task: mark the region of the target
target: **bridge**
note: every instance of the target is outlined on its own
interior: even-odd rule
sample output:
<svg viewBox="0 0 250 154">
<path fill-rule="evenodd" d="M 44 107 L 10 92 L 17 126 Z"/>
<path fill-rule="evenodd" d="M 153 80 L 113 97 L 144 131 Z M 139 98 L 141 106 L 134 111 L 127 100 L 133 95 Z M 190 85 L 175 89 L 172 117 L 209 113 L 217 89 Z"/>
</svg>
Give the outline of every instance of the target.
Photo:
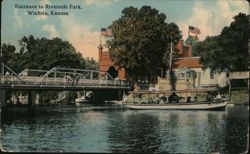
<svg viewBox="0 0 250 154">
<path fill-rule="evenodd" d="M 246 71 L 242 72 L 230 72 L 229 75 L 229 79 L 250 79 L 250 71 Z"/>
<path fill-rule="evenodd" d="M 231 83 L 233 80 L 242 80 L 246 82 L 248 86 L 248 91 L 250 91 L 250 71 L 244 71 L 240 72 L 229 72 L 229 79 Z M 243 88 L 235 87 L 236 88 L 231 87 L 230 88 L 231 89 L 241 89 Z M 231 86 L 231 84 L 229 85 Z"/>
<path fill-rule="evenodd" d="M 6 93 L 6 90 L 27 90 L 30 92 L 38 90 L 73 90 L 77 91 L 86 90 L 94 91 L 95 93 L 110 92 L 113 90 L 121 92 L 125 90 L 129 90 L 130 87 L 128 82 L 115 79 L 108 73 L 99 71 L 92 70 L 78 69 L 66 68 L 54 67 L 50 70 L 28 69 L 23 70 L 19 73 L 17 73 L 10 68 L 6 65 L 2 63 L 1 65 L 0 84 L 0 100 L 3 105 L 3 101 L 6 101 L 5 97 Z M 96 96 L 97 99 L 100 95 Z"/>
</svg>

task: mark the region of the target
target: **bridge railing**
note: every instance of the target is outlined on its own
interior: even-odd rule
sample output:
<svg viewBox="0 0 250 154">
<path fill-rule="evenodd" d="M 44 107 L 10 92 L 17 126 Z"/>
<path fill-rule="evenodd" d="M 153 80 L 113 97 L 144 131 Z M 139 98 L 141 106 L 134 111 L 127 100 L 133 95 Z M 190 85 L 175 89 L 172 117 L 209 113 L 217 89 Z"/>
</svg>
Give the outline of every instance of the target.
<svg viewBox="0 0 250 154">
<path fill-rule="evenodd" d="M 68 86 L 72 87 L 87 86 L 121 86 L 121 87 L 125 86 L 129 86 L 128 82 L 123 81 L 114 79 L 108 73 L 92 70 L 75 69 L 65 68 L 59 68 L 55 67 L 48 71 L 49 70 L 44 70 L 26 69 L 20 73 L 18 74 L 16 73 L 7 66 L 3 64 L 2 64 L 1 68 L 0 79 L 0 83 L 1 85 L 10 86 L 15 86 L 19 85 L 28 86 Z M 36 76 L 33 74 L 39 74 L 40 72 L 40 75 L 36 75 Z"/>
<path fill-rule="evenodd" d="M 245 71 L 243 72 L 230 72 L 229 74 L 229 78 L 232 79 L 249 79 L 250 77 L 250 72 L 249 71 Z"/>
<path fill-rule="evenodd" d="M 41 81 L 39 77 L 28 77 L 24 76 L 20 77 L 20 79 L 14 76 L 3 76 L 1 77 L 1 81 L 0 83 L 3 84 L 15 86 L 16 85 L 37 85 L 44 86 L 42 85 L 61 86 L 89 86 L 93 85 L 98 86 L 129 86 L 128 82 L 120 80 L 116 80 L 96 79 L 87 79 L 73 80 L 69 80 L 65 78 L 47 78 L 42 81 Z"/>
</svg>

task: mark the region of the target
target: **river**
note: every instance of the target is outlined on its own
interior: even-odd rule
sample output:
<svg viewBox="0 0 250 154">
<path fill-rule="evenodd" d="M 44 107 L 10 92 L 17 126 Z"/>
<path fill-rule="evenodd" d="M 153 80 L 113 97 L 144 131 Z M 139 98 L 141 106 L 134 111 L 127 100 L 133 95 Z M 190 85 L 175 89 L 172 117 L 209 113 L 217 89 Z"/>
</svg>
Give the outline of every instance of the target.
<svg viewBox="0 0 250 154">
<path fill-rule="evenodd" d="M 227 107 L 225 111 L 199 111 L 157 110 L 126 110 L 117 108 L 109 109 L 102 106 L 82 106 L 78 107 L 70 105 L 66 106 L 55 106 L 39 107 L 29 111 L 26 110 L 17 112 L 2 112 L 1 119 L 1 143 L 4 150 L 15 152 L 71 152 L 120 153 L 136 153 L 141 152 L 158 153 L 162 152 L 177 153 L 210 153 L 214 152 L 227 153 L 241 153 L 245 151 L 247 146 L 247 130 L 249 123 L 249 111 L 248 106 L 241 105 L 232 107 Z"/>
</svg>

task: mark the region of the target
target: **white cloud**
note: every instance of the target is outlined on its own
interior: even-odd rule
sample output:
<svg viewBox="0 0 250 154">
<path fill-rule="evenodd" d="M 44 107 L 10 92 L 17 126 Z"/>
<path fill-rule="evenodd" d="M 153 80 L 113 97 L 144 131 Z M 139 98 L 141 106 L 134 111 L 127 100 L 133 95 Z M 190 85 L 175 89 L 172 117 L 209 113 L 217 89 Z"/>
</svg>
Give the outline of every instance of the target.
<svg viewBox="0 0 250 154">
<path fill-rule="evenodd" d="M 48 19 L 48 16 L 46 15 L 39 15 L 37 16 L 36 16 L 35 20 L 44 20 Z"/>
<path fill-rule="evenodd" d="M 50 25 L 44 25 L 42 28 L 43 31 L 47 31 L 49 34 L 49 38 L 60 37 L 60 35 L 57 31 L 55 27 L 56 26 L 52 24 Z"/>
<path fill-rule="evenodd" d="M 187 37 L 188 33 L 188 25 L 197 27 L 201 30 L 201 34 L 197 37 L 201 40 L 205 39 L 207 35 L 208 36 L 219 35 L 224 26 L 228 26 L 233 21 L 233 17 L 239 13 L 239 12 L 248 13 L 248 3 L 245 1 L 239 1 L 219 0 L 218 2 L 217 0 L 217 5 L 212 7 L 205 6 L 203 1 L 197 1 L 194 6 L 192 10 L 192 14 L 187 19 L 177 23 L 182 31 L 183 33 L 183 37 L 184 41 Z"/>
<path fill-rule="evenodd" d="M 89 29 L 91 28 L 82 25 L 78 23 L 75 19 L 73 15 L 71 15 L 67 17 L 62 17 L 60 18 L 62 22 L 62 30 L 64 33 L 64 38 L 74 45 L 73 46 L 77 49 L 75 50 L 79 51 L 83 56 L 84 57 L 93 57 L 96 61 L 98 58 L 98 50 L 97 48 L 100 42 L 100 32 L 99 30 L 93 31 Z"/>
<path fill-rule="evenodd" d="M 109 4 L 111 4 L 113 2 L 117 2 L 120 0 L 84 0 L 84 3 L 87 5 L 92 5 L 103 6 Z"/>
<path fill-rule="evenodd" d="M 227 1 L 219 1 L 217 2 L 222 14 L 220 14 L 224 17 L 225 21 L 225 22 L 229 23 L 231 22 L 233 17 L 239 13 L 239 12 L 248 13 L 248 3 L 244 0 L 245 1 L 241 0 L 236 1 L 234 0 L 235 1 L 229 0 L 225 0 Z"/>
<path fill-rule="evenodd" d="M 18 14 L 18 10 L 16 8 L 14 11 L 14 16 L 16 23 L 16 25 L 13 25 L 17 27 L 22 27 L 24 24 L 22 17 L 21 18 Z"/>
<path fill-rule="evenodd" d="M 48 19 L 48 16 L 46 15 L 39 15 L 37 16 L 36 16 L 35 20 L 44 20 Z M 44 6 L 47 4 L 51 4 L 50 0 L 41 0 L 40 5 Z M 43 9 L 39 9 L 39 11 L 45 11 L 45 7 Z"/>
<path fill-rule="evenodd" d="M 195 5 L 190 16 L 190 17 L 183 21 L 178 24 L 183 33 L 183 39 L 186 39 L 188 34 L 188 25 L 198 27 L 201 31 L 199 38 L 203 39 L 206 35 L 212 35 L 213 31 L 212 32 L 212 27 L 209 26 L 209 21 L 212 20 L 212 15 L 210 10 L 206 10 L 203 5 L 201 1 L 198 1 Z"/>
</svg>

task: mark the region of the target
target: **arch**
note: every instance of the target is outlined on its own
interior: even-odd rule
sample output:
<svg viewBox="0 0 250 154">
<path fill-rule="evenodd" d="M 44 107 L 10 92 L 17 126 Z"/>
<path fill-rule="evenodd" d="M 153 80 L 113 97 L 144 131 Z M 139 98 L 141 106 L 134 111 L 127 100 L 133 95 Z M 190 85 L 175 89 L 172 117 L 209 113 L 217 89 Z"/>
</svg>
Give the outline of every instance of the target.
<svg viewBox="0 0 250 154">
<path fill-rule="evenodd" d="M 113 77 L 111 78 L 115 78 L 114 79 L 118 77 L 118 72 L 115 68 L 114 66 L 110 66 L 107 72 Z"/>
</svg>

